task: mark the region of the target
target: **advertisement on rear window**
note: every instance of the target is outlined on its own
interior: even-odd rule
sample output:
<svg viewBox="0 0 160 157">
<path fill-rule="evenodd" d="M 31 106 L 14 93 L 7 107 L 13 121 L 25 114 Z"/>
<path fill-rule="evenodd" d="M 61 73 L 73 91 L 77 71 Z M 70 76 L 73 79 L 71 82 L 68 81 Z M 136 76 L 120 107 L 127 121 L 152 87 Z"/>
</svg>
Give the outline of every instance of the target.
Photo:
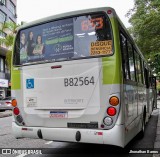
<svg viewBox="0 0 160 157">
<path fill-rule="evenodd" d="M 101 14 L 90 14 L 92 15 L 87 15 L 74 17 L 66 19 L 58 20 L 42 24 L 38 24 L 32 27 L 28 27 L 27 29 L 21 30 L 19 36 L 16 41 L 18 46 L 17 47 L 15 58 L 16 64 L 29 64 L 35 62 L 50 62 L 61 61 L 84 58 L 104 56 L 113 54 L 112 48 L 113 50 L 112 36 L 110 24 L 108 20 L 105 15 Z"/>
<path fill-rule="evenodd" d="M 56 21 L 44 24 L 23 30 L 20 33 L 20 63 L 23 64 L 23 63 L 39 61 L 44 60 L 51 60 L 51 59 L 55 60 L 61 58 L 61 59 L 65 59 L 73 57 L 74 53 L 74 48 L 73 27 L 73 19 L 66 19 L 64 20 Z"/>
</svg>

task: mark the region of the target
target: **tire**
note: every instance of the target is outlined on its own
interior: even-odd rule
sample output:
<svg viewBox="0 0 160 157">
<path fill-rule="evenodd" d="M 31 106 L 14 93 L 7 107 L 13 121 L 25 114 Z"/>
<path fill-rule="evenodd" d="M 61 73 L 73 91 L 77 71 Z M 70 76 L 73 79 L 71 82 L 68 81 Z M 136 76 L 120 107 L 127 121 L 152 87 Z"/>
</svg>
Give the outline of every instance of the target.
<svg viewBox="0 0 160 157">
<path fill-rule="evenodd" d="M 146 109 L 144 109 L 143 117 L 142 122 L 142 128 L 138 135 L 139 139 L 142 139 L 144 137 L 145 131 L 145 123 L 146 113 Z"/>
</svg>

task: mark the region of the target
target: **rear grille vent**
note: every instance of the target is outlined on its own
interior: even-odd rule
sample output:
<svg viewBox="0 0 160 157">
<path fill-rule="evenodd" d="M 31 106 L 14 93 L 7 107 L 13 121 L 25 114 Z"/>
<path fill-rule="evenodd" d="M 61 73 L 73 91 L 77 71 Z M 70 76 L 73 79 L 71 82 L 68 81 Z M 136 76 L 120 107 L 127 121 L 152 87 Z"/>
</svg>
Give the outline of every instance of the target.
<svg viewBox="0 0 160 157">
<path fill-rule="evenodd" d="M 67 123 L 67 127 L 70 128 L 85 128 L 88 129 L 86 128 L 90 129 L 94 129 L 98 128 L 98 123 Z"/>
</svg>

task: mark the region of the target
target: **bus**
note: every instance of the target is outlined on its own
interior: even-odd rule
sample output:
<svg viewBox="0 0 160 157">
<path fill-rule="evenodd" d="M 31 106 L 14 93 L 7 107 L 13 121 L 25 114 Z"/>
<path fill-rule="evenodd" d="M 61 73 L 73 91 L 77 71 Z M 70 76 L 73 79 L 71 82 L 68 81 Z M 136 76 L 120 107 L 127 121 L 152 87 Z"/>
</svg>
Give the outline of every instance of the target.
<svg viewBox="0 0 160 157">
<path fill-rule="evenodd" d="M 82 143 L 90 143 L 112 145 L 124 148 L 138 133 L 140 138 L 144 136 L 145 126 L 151 115 L 155 101 L 154 92 L 155 94 L 152 72 L 140 51 L 131 36 L 118 17 L 114 9 L 109 7 L 96 8 L 70 12 L 52 16 L 46 18 L 22 25 L 17 31 L 15 39 L 12 60 L 11 83 L 12 81 L 12 102 L 14 118 L 12 124 L 13 132 L 16 138 L 34 138 L 55 141 L 62 141 Z"/>
</svg>

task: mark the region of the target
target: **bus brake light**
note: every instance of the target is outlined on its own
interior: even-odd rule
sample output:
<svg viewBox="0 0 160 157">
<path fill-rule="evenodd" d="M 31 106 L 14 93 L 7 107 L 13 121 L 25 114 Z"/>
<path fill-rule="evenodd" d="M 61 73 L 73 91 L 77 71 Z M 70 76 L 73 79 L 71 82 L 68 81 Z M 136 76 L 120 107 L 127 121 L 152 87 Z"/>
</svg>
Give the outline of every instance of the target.
<svg viewBox="0 0 160 157">
<path fill-rule="evenodd" d="M 13 109 L 13 113 L 16 115 L 19 115 L 20 112 L 18 107 L 16 107 Z"/>
<path fill-rule="evenodd" d="M 110 116 L 114 116 L 116 113 L 116 109 L 113 107 L 109 107 L 107 110 L 107 114 Z"/>
</svg>

